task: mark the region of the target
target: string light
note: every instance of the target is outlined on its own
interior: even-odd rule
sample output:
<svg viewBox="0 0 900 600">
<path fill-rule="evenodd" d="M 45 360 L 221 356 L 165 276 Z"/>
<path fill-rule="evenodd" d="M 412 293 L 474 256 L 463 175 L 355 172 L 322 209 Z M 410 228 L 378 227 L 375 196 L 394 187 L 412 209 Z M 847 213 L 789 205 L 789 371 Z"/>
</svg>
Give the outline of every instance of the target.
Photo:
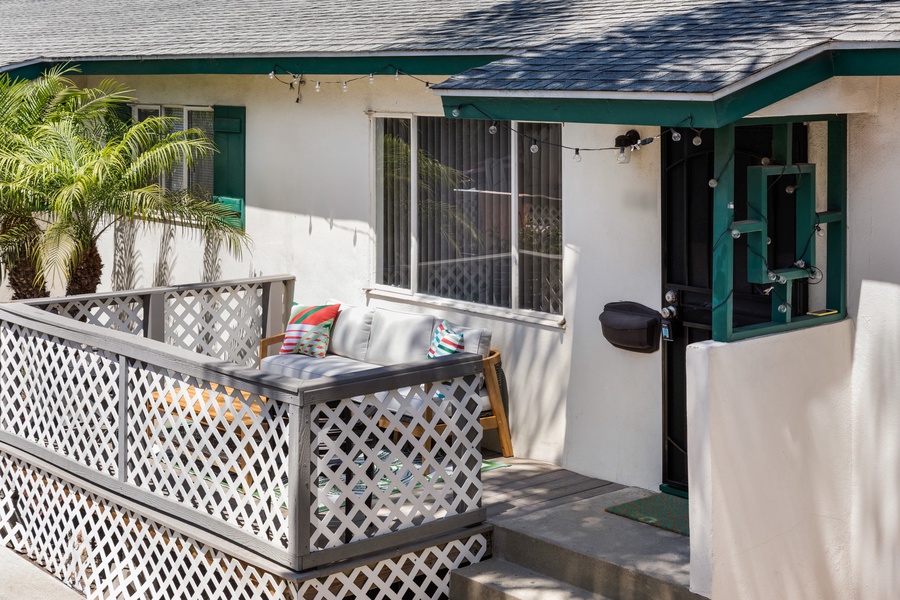
<svg viewBox="0 0 900 600">
<path fill-rule="evenodd" d="M 374 84 L 375 79 L 374 74 L 375 73 L 370 73 L 369 76 L 369 85 Z"/>
<path fill-rule="evenodd" d="M 671 137 L 672 141 L 677 142 L 681 141 L 682 137 L 681 133 L 677 131 L 672 131 Z"/>
<path fill-rule="evenodd" d="M 539 152 L 539 147 L 536 141 L 537 140 L 532 139 L 532 142 L 530 148 L 530 153 L 535 154 Z"/>
<path fill-rule="evenodd" d="M 697 131 L 695 136 L 693 137 L 692 142 L 694 146 L 698 146 L 698 147 L 702 145 L 702 141 L 701 132 Z"/>
<path fill-rule="evenodd" d="M 315 90 L 316 92 L 320 92 L 321 90 L 321 83 L 317 81 L 315 86 Z"/>
<path fill-rule="evenodd" d="M 342 90 L 345 94 L 348 90 L 348 84 L 345 80 L 342 85 Z"/>
<path fill-rule="evenodd" d="M 268 77 L 270 80 L 275 78 L 275 73 L 276 72 L 272 71 L 268 74 Z"/>
<path fill-rule="evenodd" d="M 460 108 L 458 107 L 454 107 L 451 112 L 451 115 L 455 118 L 459 117 L 461 113 Z"/>
<path fill-rule="evenodd" d="M 580 149 L 576 148 L 575 151 L 573 158 L 573 162 L 579 163 L 583 160 L 580 154 Z"/>
<path fill-rule="evenodd" d="M 495 135 L 498 131 L 497 125 L 495 120 L 491 125 L 488 130 L 491 135 Z"/>
<path fill-rule="evenodd" d="M 709 180 L 708 184 L 710 188 L 716 188 L 718 184 L 718 180 L 714 178 Z M 733 208 L 733 207 L 734 206 L 730 207 Z"/>
<path fill-rule="evenodd" d="M 736 229 L 731 229 L 731 234 L 732 238 L 737 239 L 741 238 L 741 233 L 740 231 Z"/>
</svg>

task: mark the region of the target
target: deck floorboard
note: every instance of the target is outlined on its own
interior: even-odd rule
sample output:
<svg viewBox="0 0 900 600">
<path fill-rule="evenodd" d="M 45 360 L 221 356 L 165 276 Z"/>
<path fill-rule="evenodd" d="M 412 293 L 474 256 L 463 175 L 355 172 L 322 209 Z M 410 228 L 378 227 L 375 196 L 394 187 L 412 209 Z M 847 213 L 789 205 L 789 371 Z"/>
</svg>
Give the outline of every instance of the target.
<svg viewBox="0 0 900 600">
<path fill-rule="evenodd" d="M 624 488 L 623 486 L 609 481 L 587 477 L 551 464 L 525 458 L 512 457 L 508 458 L 485 456 L 497 462 L 510 465 L 481 473 L 484 489 L 482 505 L 487 509 L 488 521 L 496 521 L 521 516 L 538 510 L 598 496 Z"/>
</svg>

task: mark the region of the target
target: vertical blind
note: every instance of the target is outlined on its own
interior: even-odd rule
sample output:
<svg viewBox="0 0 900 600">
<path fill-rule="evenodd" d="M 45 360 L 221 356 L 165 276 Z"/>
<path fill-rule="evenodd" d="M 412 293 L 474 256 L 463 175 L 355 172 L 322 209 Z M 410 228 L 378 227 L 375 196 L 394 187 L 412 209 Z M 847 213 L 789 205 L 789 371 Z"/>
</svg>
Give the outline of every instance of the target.
<svg viewBox="0 0 900 600">
<path fill-rule="evenodd" d="M 194 161 L 193 165 L 188 170 L 188 187 L 197 196 L 208 200 L 212 199 L 214 170 L 213 165 L 213 153 L 209 152 L 205 157 Z M 188 110 L 188 128 L 200 129 L 211 142 L 214 138 L 214 113 L 210 110 Z"/>
<path fill-rule="evenodd" d="M 409 119 L 389 118 L 378 118 L 376 122 L 376 160 L 377 176 L 376 187 L 379 210 L 377 214 L 377 227 L 379 248 L 378 283 L 408 289 L 410 285 L 410 188 L 411 174 L 410 123 Z"/>
<path fill-rule="evenodd" d="M 419 153 L 418 158 L 419 180 L 418 195 L 419 291 L 432 295 L 503 307 L 511 307 L 510 201 L 510 156 L 508 135 L 489 133 L 490 121 L 450 119 L 435 117 L 418 118 Z"/>
<path fill-rule="evenodd" d="M 519 127 L 518 209 L 520 221 L 519 238 L 519 307 L 544 312 L 558 314 L 562 313 L 562 214 L 561 191 L 561 129 L 559 125 L 530 123 L 521 123 Z M 531 149 L 533 143 L 537 144 L 539 151 L 532 154 Z"/>
<path fill-rule="evenodd" d="M 490 134 L 490 121 L 420 117 L 415 119 L 417 150 L 412 153 L 409 118 L 376 118 L 377 225 L 379 250 L 377 278 L 381 284 L 409 289 L 411 268 L 410 199 L 411 160 L 416 160 L 417 176 L 416 236 L 417 288 L 415 292 L 501 307 L 517 307 L 552 313 L 561 313 L 561 161 L 560 144 L 560 125 L 548 124 L 519 124 L 520 136 L 514 152 L 508 123 L 500 123 L 496 134 Z M 512 160 L 517 160 L 518 199 L 512 199 Z M 518 235 L 519 270 L 514 273 L 512 243 L 514 233 Z M 534 155 L 530 152 L 532 138 L 539 143 L 541 150 Z M 513 282 L 519 283 L 518 297 L 513 299 Z"/>
</svg>

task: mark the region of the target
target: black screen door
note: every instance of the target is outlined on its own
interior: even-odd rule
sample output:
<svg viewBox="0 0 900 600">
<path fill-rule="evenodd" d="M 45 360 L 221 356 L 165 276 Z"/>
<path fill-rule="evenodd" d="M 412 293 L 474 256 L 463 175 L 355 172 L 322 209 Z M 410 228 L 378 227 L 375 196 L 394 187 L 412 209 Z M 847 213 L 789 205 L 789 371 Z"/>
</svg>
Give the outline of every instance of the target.
<svg viewBox="0 0 900 600">
<path fill-rule="evenodd" d="M 714 150 L 714 132 L 679 129 L 682 138 L 675 142 L 669 134 L 662 137 L 662 273 L 663 307 L 674 306 L 676 315 L 672 320 L 673 341 L 663 343 L 663 483 L 687 491 L 688 475 L 685 349 L 690 344 L 711 339 L 712 291 L 712 249 L 728 232 L 713 232 L 713 190 L 708 183 L 717 176 L 713 171 Z M 734 160 L 735 174 L 735 221 L 755 217 L 747 214 L 747 168 L 773 155 L 774 128 L 770 126 L 736 127 Z M 768 230 L 773 233 L 767 259 L 770 264 L 792 263 L 795 251 L 795 199 L 785 189 L 793 178 L 787 176 L 770 184 Z M 744 239 L 735 241 L 734 286 L 734 326 L 768 322 L 771 317 L 771 302 L 765 287 L 747 282 L 747 247 Z M 793 154 L 795 162 L 806 162 L 808 153 L 806 127 L 796 123 L 793 128 Z M 794 283 L 793 314 L 804 314 L 807 310 L 806 283 L 804 279 Z M 699 134 L 701 144 L 693 143 Z"/>
</svg>

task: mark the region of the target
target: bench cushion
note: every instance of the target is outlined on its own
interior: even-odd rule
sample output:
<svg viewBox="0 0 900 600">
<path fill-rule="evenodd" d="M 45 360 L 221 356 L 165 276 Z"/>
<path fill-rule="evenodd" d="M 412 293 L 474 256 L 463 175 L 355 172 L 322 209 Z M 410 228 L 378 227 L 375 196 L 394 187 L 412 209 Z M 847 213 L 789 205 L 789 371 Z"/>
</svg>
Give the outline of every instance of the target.
<svg viewBox="0 0 900 600">
<path fill-rule="evenodd" d="M 342 305 L 331 334 L 331 340 L 328 353 L 361 361 L 365 360 L 371 332 L 374 310 L 366 307 Z"/>
<path fill-rule="evenodd" d="M 261 363 L 261 369 L 269 372 L 306 380 L 321 377 L 342 375 L 376 368 L 377 366 L 342 356 L 328 355 L 324 358 L 288 354 L 272 356 L 263 359 Z"/>
<path fill-rule="evenodd" d="M 422 360 L 426 357 L 431 340 L 435 319 L 429 315 L 404 313 L 378 308 L 374 312 L 370 339 L 365 362 L 383 365 L 391 365 Z"/>
</svg>

